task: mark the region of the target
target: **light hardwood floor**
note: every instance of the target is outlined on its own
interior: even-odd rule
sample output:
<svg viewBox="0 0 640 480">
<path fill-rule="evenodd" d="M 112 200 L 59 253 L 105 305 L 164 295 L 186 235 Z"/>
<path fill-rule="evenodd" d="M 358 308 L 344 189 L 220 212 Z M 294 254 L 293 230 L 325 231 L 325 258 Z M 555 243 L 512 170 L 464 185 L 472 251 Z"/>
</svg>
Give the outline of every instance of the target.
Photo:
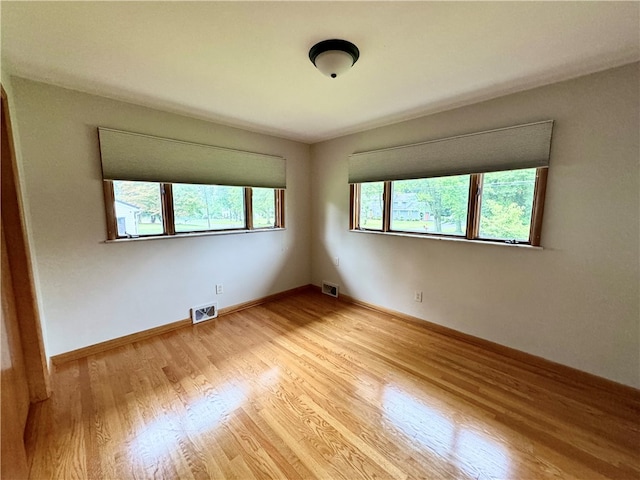
<svg viewBox="0 0 640 480">
<path fill-rule="evenodd" d="M 30 418 L 26 438 L 33 479 L 226 478 L 347 479 L 449 479 L 640 478 L 639 398 L 625 398 L 535 369 L 495 353 L 431 332 L 422 326 L 309 291 L 222 317 L 217 321 L 185 328 L 56 367 L 53 398 L 37 405 Z"/>
</svg>

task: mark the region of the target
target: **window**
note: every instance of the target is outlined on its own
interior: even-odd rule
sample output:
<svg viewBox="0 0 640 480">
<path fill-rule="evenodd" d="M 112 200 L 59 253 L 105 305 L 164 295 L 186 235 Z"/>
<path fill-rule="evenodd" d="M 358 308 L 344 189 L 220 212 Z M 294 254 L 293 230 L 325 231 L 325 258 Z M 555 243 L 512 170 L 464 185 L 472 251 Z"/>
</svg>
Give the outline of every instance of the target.
<svg viewBox="0 0 640 480">
<path fill-rule="evenodd" d="M 161 184 L 153 182 L 121 181 L 114 181 L 113 186 L 115 215 L 117 222 L 117 237 L 128 237 L 154 235 L 161 235 L 165 233 L 165 229 L 162 211 Z"/>
<path fill-rule="evenodd" d="M 554 120 L 544 120 L 535 122 L 429 140 L 423 142 L 354 153 L 349 156 L 348 169 L 348 180 L 351 186 L 350 228 L 354 230 L 371 230 L 459 238 L 476 241 L 486 241 L 540 245 L 540 234 Z"/>
<path fill-rule="evenodd" d="M 391 230 L 410 232 L 445 234 L 460 236 L 465 236 L 466 226 L 470 175 L 395 181 L 392 187 L 391 220 Z"/>
<path fill-rule="evenodd" d="M 384 182 L 372 182 L 361 184 L 361 195 L 359 207 L 360 228 L 372 230 L 383 230 L 383 225 L 384 197 L 383 193 L 384 189 Z"/>
<path fill-rule="evenodd" d="M 273 188 L 252 188 L 252 224 L 254 229 L 273 228 L 276 226 L 276 196 Z"/>
<path fill-rule="evenodd" d="M 197 234 L 203 232 L 246 231 L 284 228 L 284 190 L 286 186 L 286 159 L 280 156 L 232 149 L 216 146 L 98 127 L 98 134 L 107 220 L 108 240 L 137 237 L 153 237 Z"/>
<path fill-rule="evenodd" d="M 385 232 L 407 233 L 466 238 L 471 240 L 540 245 L 540 231 L 547 174 L 547 168 L 543 167 L 453 176 L 352 184 L 351 228 L 355 230 L 375 230 Z"/>
<path fill-rule="evenodd" d="M 240 187 L 207 185 L 173 184 L 173 208 L 176 233 L 218 230 L 239 229 L 245 229 L 245 199 L 244 188 Z"/>
<path fill-rule="evenodd" d="M 485 173 L 482 177 L 479 230 L 478 234 L 479 238 L 494 239 L 509 239 L 519 242 L 528 242 L 530 231 L 536 175 L 536 168 L 519 170 Z"/>
<path fill-rule="evenodd" d="M 203 232 L 284 228 L 284 190 L 273 188 L 255 188 L 228 186 L 110 180 L 104 180 L 104 186 L 107 214 L 108 236 L 109 240 L 127 238 L 165 236 Z"/>
</svg>

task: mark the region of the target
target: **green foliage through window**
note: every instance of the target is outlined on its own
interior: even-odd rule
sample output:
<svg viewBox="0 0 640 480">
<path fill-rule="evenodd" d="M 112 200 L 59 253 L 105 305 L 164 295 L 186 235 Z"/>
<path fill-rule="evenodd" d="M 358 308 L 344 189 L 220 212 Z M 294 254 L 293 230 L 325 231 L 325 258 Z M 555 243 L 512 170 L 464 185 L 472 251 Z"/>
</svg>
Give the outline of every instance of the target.
<svg viewBox="0 0 640 480">
<path fill-rule="evenodd" d="M 151 182 L 123 181 L 114 181 L 113 184 L 118 235 L 122 237 L 146 235 L 160 235 L 164 233 L 160 184 Z"/>
<path fill-rule="evenodd" d="M 391 229 L 396 230 L 429 233 L 445 233 L 455 235 L 465 235 L 470 175 L 398 181 L 393 182 L 391 213 Z"/>
<path fill-rule="evenodd" d="M 364 183 L 359 185 L 359 211 L 355 213 L 353 228 L 369 230 L 447 235 L 480 240 L 495 240 L 513 243 L 531 243 L 539 246 L 540 223 L 542 216 L 542 206 L 538 208 L 534 219 L 534 203 L 538 178 L 538 169 L 532 168 L 471 175 L 448 176 L 431 178 Z M 385 211 L 384 191 L 391 191 L 390 212 Z M 543 167 L 543 177 L 546 183 L 546 171 Z M 385 228 L 385 217 L 389 222 Z M 532 240 L 535 233 L 535 244 Z"/>
<path fill-rule="evenodd" d="M 375 230 L 382 230 L 383 222 L 382 218 L 384 205 L 383 196 L 384 186 L 384 182 L 361 183 L 361 193 L 360 210 L 361 228 Z"/>
<path fill-rule="evenodd" d="M 121 181 L 115 180 L 110 183 L 113 193 L 113 209 L 108 212 L 109 239 L 145 236 L 171 235 L 181 233 L 254 228 L 281 228 L 283 213 L 282 197 L 282 192 L 272 188 L 251 188 L 252 205 L 250 209 L 245 203 L 247 187 L 186 184 L 163 184 L 154 182 Z M 246 221 L 247 211 L 253 211 L 252 224 Z M 172 211 L 173 215 L 167 223 L 167 217 Z M 276 202 L 276 196 L 281 200 Z"/>
<path fill-rule="evenodd" d="M 487 173 L 483 175 L 482 195 L 479 236 L 482 238 L 527 241 L 529 238 L 536 173 L 536 169 L 517 170 Z"/>
<path fill-rule="evenodd" d="M 275 226 L 276 218 L 276 210 L 274 189 L 270 188 L 252 188 L 253 226 L 255 228 L 272 228 Z"/>
<path fill-rule="evenodd" d="M 185 232 L 244 228 L 245 224 L 244 211 L 244 189 L 240 187 L 181 184 L 173 184 L 173 197 L 175 228 L 176 232 Z"/>
</svg>

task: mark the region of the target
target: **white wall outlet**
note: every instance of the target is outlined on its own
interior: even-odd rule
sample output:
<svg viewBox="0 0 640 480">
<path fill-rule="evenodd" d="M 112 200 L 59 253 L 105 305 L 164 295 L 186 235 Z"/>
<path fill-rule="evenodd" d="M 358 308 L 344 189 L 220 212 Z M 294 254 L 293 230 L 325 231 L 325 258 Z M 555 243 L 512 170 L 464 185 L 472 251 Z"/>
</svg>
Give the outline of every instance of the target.
<svg viewBox="0 0 640 480">
<path fill-rule="evenodd" d="M 222 284 L 216 284 L 215 289 L 216 290 L 216 294 L 223 294 L 224 291 L 223 286 Z"/>
<path fill-rule="evenodd" d="M 339 257 L 335 257 L 333 262 L 335 266 L 339 266 Z"/>
<path fill-rule="evenodd" d="M 422 301 L 422 292 L 420 291 L 415 291 L 414 294 L 414 301 L 417 302 L 421 303 Z"/>
</svg>

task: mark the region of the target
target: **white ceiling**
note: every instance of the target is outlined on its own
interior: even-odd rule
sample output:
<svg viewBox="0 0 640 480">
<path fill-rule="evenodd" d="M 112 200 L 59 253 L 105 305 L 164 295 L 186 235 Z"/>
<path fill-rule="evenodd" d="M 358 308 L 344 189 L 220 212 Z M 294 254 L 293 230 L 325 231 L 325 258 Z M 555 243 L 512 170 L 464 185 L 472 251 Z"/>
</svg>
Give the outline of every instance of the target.
<svg viewBox="0 0 640 480">
<path fill-rule="evenodd" d="M 639 2 L 170 2 L 13 2 L 2 0 L 1 13 L 3 67 L 17 75 L 88 92 L 310 143 L 636 61 L 640 59 Z M 309 47 L 327 38 L 342 38 L 357 44 L 362 55 L 349 74 L 335 80 L 322 76 L 308 60 Z"/>
</svg>

